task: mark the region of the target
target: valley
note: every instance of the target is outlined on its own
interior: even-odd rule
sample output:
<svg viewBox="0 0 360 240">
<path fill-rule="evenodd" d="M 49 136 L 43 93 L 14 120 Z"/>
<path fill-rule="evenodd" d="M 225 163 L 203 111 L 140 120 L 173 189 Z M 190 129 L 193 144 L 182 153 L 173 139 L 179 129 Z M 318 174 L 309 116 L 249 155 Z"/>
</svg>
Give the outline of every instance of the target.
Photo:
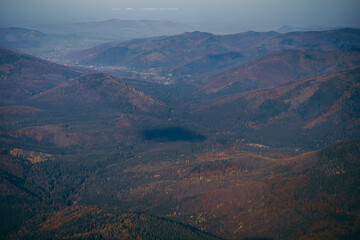
<svg viewBox="0 0 360 240">
<path fill-rule="evenodd" d="M 348 28 L 307 32 L 250 32 L 222 35 L 196 31 L 183 33 L 188 28 L 169 22 L 126 22 L 111 20 L 56 28 L 55 33 L 44 27 L 39 30 L 16 30 L 30 35 L 31 41 L 20 34 L 10 45 L 9 37 L 0 41 L 0 185 L 0 238 L 7 239 L 356 239 L 360 236 L 360 140 L 360 30 Z M 75 40 L 80 47 L 73 47 L 64 53 L 48 53 L 50 36 L 60 42 L 59 34 L 70 43 Z M 123 38 L 109 33 L 120 26 L 143 30 L 144 37 L 130 32 Z M 84 30 L 71 40 L 66 34 L 70 27 Z M 104 33 L 103 39 L 96 39 L 92 29 L 105 29 L 113 29 Z M 152 37 L 150 25 L 165 35 Z M 39 54 L 29 55 L 34 50 Z"/>
</svg>

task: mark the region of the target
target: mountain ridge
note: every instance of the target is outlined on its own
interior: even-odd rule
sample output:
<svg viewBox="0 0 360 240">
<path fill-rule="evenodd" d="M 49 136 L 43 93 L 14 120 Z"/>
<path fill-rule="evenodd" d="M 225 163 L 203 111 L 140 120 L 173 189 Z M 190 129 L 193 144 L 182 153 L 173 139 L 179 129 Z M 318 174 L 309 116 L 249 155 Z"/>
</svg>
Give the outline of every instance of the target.
<svg viewBox="0 0 360 240">
<path fill-rule="evenodd" d="M 1 87 L 1 104 L 14 103 L 19 101 L 23 101 L 31 96 L 54 87 L 58 84 L 67 81 L 72 78 L 78 77 L 90 71 L 61 65 L 29 55 L 18 53 L 4 49 L 0 49 L 0 73 L 1 79 L 0 83 Z"/>
<path fill-rule="evenodd" d="M 167 37 L 141 39 L 134 41 L 115 43 L 108 44 L 110 48 L 121 47 L 129 49 L 138 48 L 135 52 L 127 52 L 128 56 L 121 56 L 128 61 L 130 57 L 139 62 L 143 59 L 154 54 L 162 55 L 167 62 L 171 58 L 167 54 L 168 48 L 171 47 L 171 53 L 173 57 L 181 56 L 181 59 L 176 61 L 177 65 L 186 59 L 190 59 L 193 56 L 197 56 L 206 55 L 198 49 L 203 46 L 207 48 L 206 54 L 217 54 L 235 51 L 239 52 L 251 60 L 272 52 L 288 49 L 289 50 L 332 50 L 343 49 L 360 48 L 359 39 L 360 41 L 360 30 L 347 28 L 328 31 L 314 32 L 297 32 L 282 34 L 274 32 L 250 32 L 228 35 L 215 35 L 198 31 Z M 94 48 L 73 53 L 71 57 L 75 59 L 81 63 L 103 65 L 115 65 L 122 64 L 122 61 L 102 62 L 101 54 L 95 52 L 100 50 L 98 46 Z M 123 65 L 131 66 L 135 66 L 136 62 L 130 61 Z M 150 61 L 141 66 L 154 67 Z M 192 42 L 193 39 L 202 40 L 202 42 Z M 106 50 L 107 44 L 100 46 Z M 166 64 L 170 63 L 174 64 L 172 59 Z M 181 43 L 180 46 L 175 44 Z M 86 56 L 88 51 L 88 59 Z M 193 51 L 186 51 L 190 49 Z"/>
<path fill-rule="evenodd" d="M 154 105 L 161 105 L 163 104 L 148 96 L 122 81 L 107 74 L 101 73 L 93 73 L 61 84 L 56 87 L 41 93 L 33 97 L 30 101 L 39 105 L 48 104 L 55 106 L 72 108 L 73 107 L 87 108 L 100 107 L 100 106 L 104 107 L 125 108 L 129 111 L 133 108 L 146 112 Z"/>
<path fill-rule="evenodd" d="M 269 54 L 256 60 L 226 71 L 205 84 L 202 90 L 215 93 L 219 91 L 224 91 L 224 88 L 228 88 L 228 91 L 237 92 L 247 90 L 271 88 L 297 81 L 306 78 L 313 76 L 319 76 L 355 67 L 360 65 L 360 50 L 343 50 L 319 52 L 292 50 L 285 50 Z M 236 84 L 239 87 L 231 86 Z"/>
<path fill-rule="evenodd" d="M 207 105 L 197 106 L 193 106 L 193 116 L 201 117 L 197 120 L 207 122 L 211 125 L 218 125 L 225 129 L 229 126 L 237 126 L 236 128 L 241 129 L 250 138 L 259 138 L 263 139 L 267 136 L 271 136 L 266 142 L 266 144 L 277 139 L 284 144 L 287 140 L 294 139 L 304 143 L 309 139 L 309 142 L 304 145 L 331 143 L 338 140 L 345 140 L 360 137 L 359 126 L 359 121 L 360 117 L 358 114 L 360 105 L 358 97 L 359 87 L 359 79 L 360 67 L 356 67 L 352 69 L 317 77 L 312 77 L 287 85 L 269 89 L 245 92 L 221 97 Z M 280 129 L 291 129 L 291 131 L 283 131 Z"/>
</svg>

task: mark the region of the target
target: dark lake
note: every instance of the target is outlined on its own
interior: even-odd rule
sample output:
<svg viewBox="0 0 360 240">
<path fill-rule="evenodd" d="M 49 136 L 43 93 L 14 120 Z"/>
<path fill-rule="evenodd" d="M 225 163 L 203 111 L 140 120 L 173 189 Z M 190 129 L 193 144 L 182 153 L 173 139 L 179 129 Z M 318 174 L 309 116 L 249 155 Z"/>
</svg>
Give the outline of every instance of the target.
<svg viewBox="0 0 360 240">
<path fill-rule="evenodd" d="M 171 127 L 169 128 L 165 128 L 147 129 L 143 131 L 143 138 L 146 140 L 171 141 L 201 141 L 205 139 L 205 136 L 198 134 L 194 131 L 185 128 L 179 127 Z"/>
</svg>

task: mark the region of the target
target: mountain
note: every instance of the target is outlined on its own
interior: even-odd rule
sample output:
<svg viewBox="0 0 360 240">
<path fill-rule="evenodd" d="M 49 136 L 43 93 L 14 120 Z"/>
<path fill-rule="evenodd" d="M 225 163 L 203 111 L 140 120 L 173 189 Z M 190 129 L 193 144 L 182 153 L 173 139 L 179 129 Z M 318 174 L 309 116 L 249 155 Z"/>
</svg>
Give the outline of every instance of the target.
<svg viewBox="0 0 360 240">
<path fill-rule="evenodd" d="M 224 131 L 232 131 L 236 135 L 242 138 L 250 138 L 249 141 L 262 141 L 266 145 L 270 144 L 283 145 L 288 143 L 293 146 L 300 145 L 309 147 L 314 146 L 320 146 L 337 141 L 360 137 L 359 127 L 360 111 L 359 89 L 360 67 L 324 76 L 315 77 L 296 82 L 292 84 L 272 89 L 252 91 L 233 95 L 217 99 L 211 104 L 200 107 L 194 107 L 193 115 L 206 126 L 215 126 Z"/>
<path fill-rule="evenodd" d="M 124 82 L 109 75 L 100 73 L 95 73 L 71 80 L 39 94 L 30 99 L 29 103 L 39 106 L 49 106 L 70 109 L 74 108 L 77 109 L 102 108 L 114 108 L 126 112 L 138 110 L 146 112 L 149 112 L 151 108 L 156 106 L 160 107 L 162 103 L 160 103 L 129 85 Z"/>
<path fill-rule="evenodd" d="M 40 25 L 36 27 L 43 31 L 52 33 L 73 34 L 82 38 L 112 41 L 121 41 L 142 38 L 166 35 L 172 35 L 181 33 L 190 30 L 192 27 L 186 24 L 162 20 L 122 20 L 114 18 L 114 19 L 99 21 L 80 22 L 69 24 L 62 24 Z"/>
<path fill-rule="evenodd" d="M 122 65 L 136 67 L 159 67 L 159 63 L 165 63 L 164 69 L 167 69 L 169 65 L 173 67 L 184 62 L 211 54 L 221 54 L 231 52 L 239 52 L 249 59 L 256 58 L 275 51 L 284 50 L 299 50 L 328 51 L 342 49 L 349 49 L 360 48 L 360 30 L 354 29 L 338 29 L 338 30 L 315 32 L 297 32 L 282 34 L 271 32 L 258 33 L 256 32 L 248 32 L 239 34 L 225 35 L 214 35 L 209 33 L 193 32 L 167 37 L 162 37 L 136 40 L 125 42 L 117 42 L 106 44 L 86 50 L 74 53 L 72 57 L 81 63 L 85 64 L 104 65 Z"/>
<path fill-rule="evenodd" d="M 48 36 L 44 33 L 40 31 L 31 29 L 21 28 L 16 28 L 12 27 L 14 28 L 1 28 L 0 31 L 1 38 L 0 39 L 0 45 L 1 47 L 10 48 L 15 48 L 21 49 L 35 47 L 40 47 L 44 42 Z"/>
<path fill-rule="evenodd" d="M 192 27 L 184 24 L 167 21 L 137 20 L 129 20 L 109 19 L 111 20 L 88 22 L 82 22 L 67 24 L 52 24 L 38 25 L 33 29 L 9 27 L 10 28 L 0 28 L 0 47 L 13 50 L 18 52 L 22 52 L 49 60 L 57 63 L 64 64 L 69 62 L 65 57 L 70 52 L 92 47 L 101 44 L 112 41 L 122 41 L 140 38 L 168 35 L 179 34 L 192 29 Z"/>
<path fill-rule="evenodd" d="M 210 33 L 196 31 L 168 37 L 161 37 L 146 39 L 142 39 L 125 42 L 116 42 L 102 45 L 89 49 L 73 53 L 70 57 L 82 64 L 89 64 L 102 66 L 123 65 L 137 68 L 144 67 L 148 68 L 159 67 L 164 70 L 174 69 L 178 67 L 198 60 L 204 57 L 232 53 L 242 54 L 242 51 L 250 47 L 254 48 L 256 44 L 260 44 L 264 41 L 268 41 L 276 36 L 281 34 L 271 32 L 267 33 L 261 33 L 249 32 L 241 34 L 220 36 L 222 35 L 214 35 Z"/>
<path fill-rule="evenodd" d="M 226 47 L 220 42 L 211 33 L 194 32 L 173 36 L 134 40 L 126 42 L 104 44 L 94 48 L 76 52 L 71 56 L 82 64 L 105 65 L 123 65 L 138 68 L 154 68 L 159 67 L 165 70 L 192 59 L 205 54 L 215 54 L 224 53 L 228 51 Z"/>
<path fill-rule="evenodd" d="M 240 92 L 257 89 L 261 89 L 275 87 L 293 82 L 313 76 L 318 76 L 336 72 L 358 66 L 360 66 L 360 50 L 341 50 L 333 51 L 311 52 L 306 52 L 295 50 L 285 50 L 270 54 L 251 62 L 226 71 L 204 85 L 203 90 L 214 93 L 219 91 L 223 93 L 228 92 Z"/>
<path fill-rule="evenodd" d="M 228 67 L 232 67 L 233 65 L 237 65 L 241 63 L 246 62 L 246 58 L 239 52 L 225 52 L 227 53 L 213 54 L 209 54 L 189 61 L 179 65 L 170 70 L 171 73 L 178 76 L 187 76 L 190 72 L 192 77 L 202 78 L 205 75 L 213 74 L 219 71 L 223 71 Z"/>
<path fill-rule="evenodd" d="M 359 48 L 360 33 L 360 29 L 345 28 L 341 29 L 322 31 L 294 32 L 287 33 L 283 34 L 277 34 L 273 37 L 259 42 L 255 41 L 247 45 L 247 49 L 243 49 L 244 52 L 254 52 L 258 54 L 264 54 L 282 50 L 324 51 L 329 51 L 341 49 L 355 49 Z M 229 43 L 230 44 L 238 43 L 233 40 L 239 37 L 235 35 Z M 227 35 L 223 37 L 227 40 Z"/>
<path fill-rule="evenodd" d="M 272 32 L 263 33 L 251 32 L 221 36 L 208 33 L 198 32 L 103 44 L 74 54 L 81 63 L 93 70 L 89 71 L 59 65 L 26 55 L 3 50 L 0 56 L 1 87 L 0 124 L 0 239 L 265 239 L 359 239 L 360 233 L 360 188 L 360 100 L 359 31 L 353 28 L 318 32 L 299 32 L 283 34 Z M 98 24 L 121 24 L 115 20 Z M 85 46 L 88 42 L 73 42 L 78 46 Z M 55 51 L 67 49 L 64 44 Z"/>
<path fill-rule="evenodd" d="M 70 79 L 78 77 L 86 73 L 87 71 L 71 67 L 63 66 L 31 56 L 3 49 L 0 49 L 0 74 L 1 78 L 0 85 L 1 93 L 0 104 L 5 104 L 19 102 L 56 86 L 57 85 Z"/>
<path fill-rule="evenodd" d="M 0 47 L 14 51 L 24 53 L 45 59 L 54 62 L 62 64 L 68 63 L 64 57 L 72 51 L 77 51 L 86 48 L 92 47 L 105 42 L 104 40 L 93 39 L 79 36 L 74 33 L 53 33 L 46 31 L 41 31 L 34 29 L 9 27 L 11 28 L 0 28 Z"/>
<path fill-rule="evenodd" d="M 294 32 L 298 32 L 303 31 L 301 32 L 312 31 L 322 31 L 338 29 L 343 28 L 341 27 L 327 27 L 318 25 L 314 25 L 302 27 L 297 27 L 288 25 L 284 25 L 280 27 L 275 31 L 282 33 Z"/>
<path fill-rule="evenodd" d="M 341 50 L 355 50 L 360 48 L 360 30 L 354 29 L 335 29 L 337 30 L 314 32 L 294 32 L 283 34 L 272 32 L 249 32 L 226 35 L 216 35 L 204 32 L 188 32 L 180 35 L 159 37 L 119 42 L 106 43 L 92 48 L 74 52 L 68 55 L 68 60 L 81 66 L 93 68 L 115 75 L 123 75 L 132 76 L 143 81 L 166 84 L 186 83 L 196 88 L 200 88 L 207 83 L 212 81 L 221 75 L 240 67 L 245 64 L 274 53 L 288 51 L 318 52 L 325 51 L 329 52 Z M 250 82 L 245 90 L 254 89 L 256 84 Z"/>
</svg>

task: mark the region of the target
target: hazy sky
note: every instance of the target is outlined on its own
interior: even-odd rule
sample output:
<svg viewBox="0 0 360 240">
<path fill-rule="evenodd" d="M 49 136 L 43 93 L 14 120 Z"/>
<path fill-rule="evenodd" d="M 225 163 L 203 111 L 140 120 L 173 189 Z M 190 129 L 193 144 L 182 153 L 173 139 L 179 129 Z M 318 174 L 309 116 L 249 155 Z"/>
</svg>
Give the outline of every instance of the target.
<svg viewBox="0 0 360 240">
<path fill-rule="evenodd" d="M 180 22 L 198 22 L 214 24 L 235 24 L 252 26 L 256 28 L 285 25 L 302 26 L 314 25 L 331 26 L 345 26 L 360 27 L 360 0 L 0 0 L 0 24 L 4 26 L 9 25 L 25 26 L 33 24 L 72 21 L 104 20 L 112 18 L 127 19 L 139 19 L 168 20 Z"/>
</svg>

